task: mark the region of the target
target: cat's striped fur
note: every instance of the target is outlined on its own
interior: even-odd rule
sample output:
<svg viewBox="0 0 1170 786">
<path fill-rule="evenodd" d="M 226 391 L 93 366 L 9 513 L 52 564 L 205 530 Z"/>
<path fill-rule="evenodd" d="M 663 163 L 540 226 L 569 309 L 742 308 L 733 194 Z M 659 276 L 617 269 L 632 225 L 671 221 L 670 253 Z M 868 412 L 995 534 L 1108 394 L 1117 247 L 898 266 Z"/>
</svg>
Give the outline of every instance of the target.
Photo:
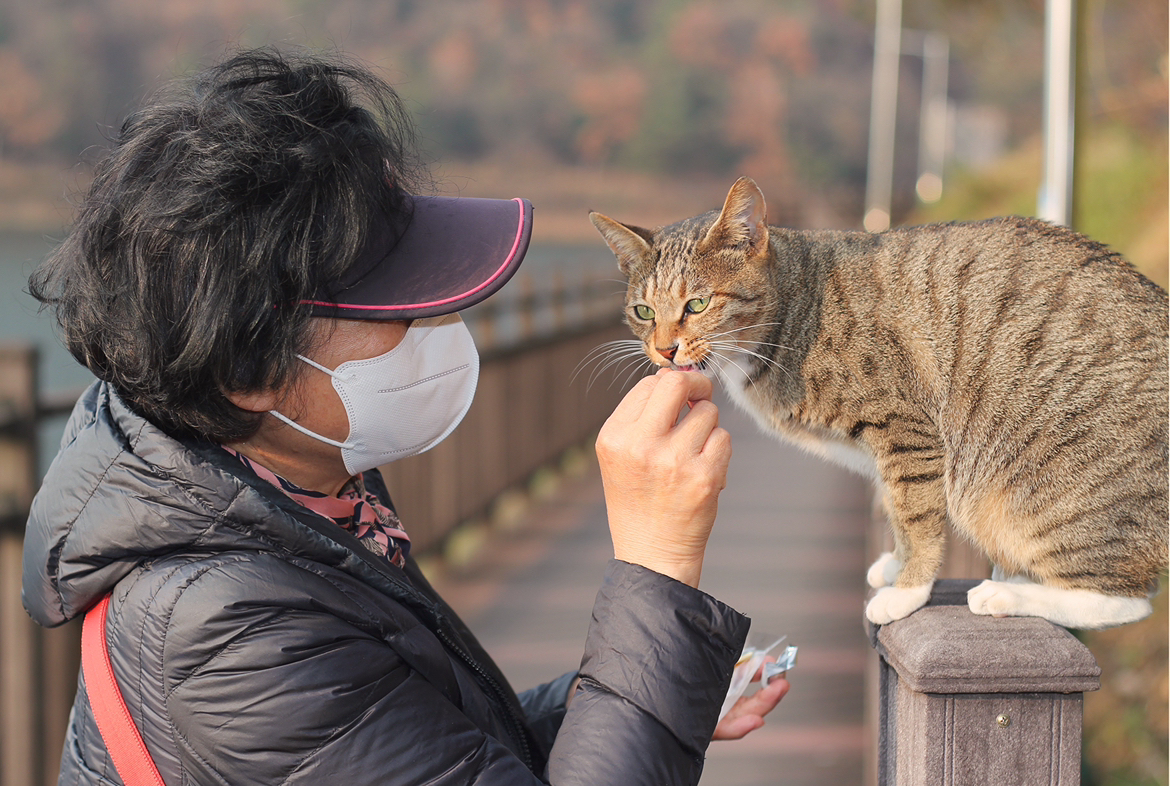
<svg viewBox="0 0 1170 786">
<path fill-rule="evenodd" d="M 628 279 L 626 320 L 655 364 L 716 374 L 733 397 L 768 430 L 873 477 L 883 495 L 897 547 L 872 566 L 867 578 L 878 590 L 866 613 L 877 624 L 904 617 L 925 603 L 942 560 L 946 524 L 984 549 L 1000 570 L 968 595 L 975 613 L 1042 616 L 1069 627 L 1104 627 L 1143 618 L 1167 559 L 1167 295 L 1115 252 L 1069 230 L 1025 217 L 922 226 L 880 233 L 794 230 L 767 226 L 763 195 L 750 179 L 739 179 L 722 209 L 651 232 L 591 213 Z"/>
</svg>

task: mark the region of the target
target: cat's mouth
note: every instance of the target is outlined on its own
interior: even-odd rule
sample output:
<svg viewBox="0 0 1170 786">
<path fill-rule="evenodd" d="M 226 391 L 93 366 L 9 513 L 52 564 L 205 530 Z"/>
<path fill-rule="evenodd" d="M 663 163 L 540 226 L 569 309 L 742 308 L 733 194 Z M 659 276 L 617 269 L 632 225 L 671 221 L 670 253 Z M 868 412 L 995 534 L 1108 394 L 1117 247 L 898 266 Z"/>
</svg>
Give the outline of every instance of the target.
<svg viewBox="0 0 1170 786">
<path fill-rule="evenodd" d="M 702 360 L 695 363 L 679 364 L 672 361 L 669 363 L 668 367 L 674 370 L 688 372 L 707 373 L 708 369 L 708 364 Z"/>
<path fill-rule="evenodd" d="M 652 353 L 647 349 L 647 353 L 655 364 L 663 368 L 679 371 L 704 373 L 708 372 L 710 365 L 707 359 L 682 358 L 687 362 L 678 362 L 678 358 L 674 357 L 674 353 Z"/>
</svg>

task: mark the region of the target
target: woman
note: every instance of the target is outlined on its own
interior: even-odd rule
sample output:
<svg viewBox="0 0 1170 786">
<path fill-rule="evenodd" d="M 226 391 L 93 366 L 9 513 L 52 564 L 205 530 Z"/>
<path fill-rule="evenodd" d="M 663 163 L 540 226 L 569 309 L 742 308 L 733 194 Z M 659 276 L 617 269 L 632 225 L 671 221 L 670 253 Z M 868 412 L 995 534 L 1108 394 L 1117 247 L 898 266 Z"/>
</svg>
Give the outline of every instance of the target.
<svg viewBox="0 0 1170 786">
<path fill-rule="evenodd" d="M 340 775 L 349 783 L 694 784 L 711 736 L 737 737 L 760 725 L 788 686 L 780 679 L 734 709 L 716 731 L 716 717 L 749 622 L 696 588 L 731 449 L 702 375 L 671 372 L 643 380 L 621 403 L 597 440 L 615 556 L 598 596 L 581 670 L 519 696 L 409 559 L 409 524 L 398 521 L 375 466 L 430 448 L 456 427 L 474 392 L 479 357 L 457 313 L 502 287 L 522 259 L 531 229 L 531 207 L 521 200 L 419 198 L 421 171 L 412 155 L 409 123 L 391 89 L 360 68 L 317 57 L 243 52 L 159 96 L 126 120 L 83 203 L 71 234 L 30 280 L 33 294 L 54 308 L 66 345 L 99 379 L 80 400 L 30 515 L 25 546 L 24 599 L 40 624 L 61 625 L 110 596 L 105 633 L 116 682 L 149 755 L 166 783 L 315 783 Z M 62 784 L 120 781 L 96 722 L 85 671 L 62 760 Z"/>
</svg>

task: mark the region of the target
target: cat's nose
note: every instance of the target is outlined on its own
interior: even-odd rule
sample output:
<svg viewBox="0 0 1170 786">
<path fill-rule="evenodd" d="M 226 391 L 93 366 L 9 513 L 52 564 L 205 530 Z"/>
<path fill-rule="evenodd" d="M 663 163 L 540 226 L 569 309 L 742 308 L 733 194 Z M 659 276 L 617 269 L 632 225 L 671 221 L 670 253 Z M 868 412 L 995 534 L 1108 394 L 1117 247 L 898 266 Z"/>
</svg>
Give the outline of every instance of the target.
<svg viewBox="0 0 1170 786">
<path fill-rule="evenodd" d="M 656 348 L 659 353 L 668 360 L 673 360 L 674 357 L 678 349 L 677 345 L 667 348 Z"/>
</svg>

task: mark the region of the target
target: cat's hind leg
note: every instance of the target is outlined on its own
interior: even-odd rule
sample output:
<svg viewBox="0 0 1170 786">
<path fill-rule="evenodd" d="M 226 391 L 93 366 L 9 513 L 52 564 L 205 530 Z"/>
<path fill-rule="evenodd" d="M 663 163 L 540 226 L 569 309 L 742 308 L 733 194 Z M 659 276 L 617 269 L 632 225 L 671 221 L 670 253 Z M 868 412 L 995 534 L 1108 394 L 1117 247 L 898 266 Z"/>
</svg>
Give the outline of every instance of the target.
<svg viewBox="0 0 1170 786">
<path fill-rule="evenodd" d="M 1032 616 L 1045 618 L 1056 624 L 1075 629 L 1100 629 L 1137 621 L 1149 615 L 1153 611 L 1149 599 L 1105 594 L 1094 590 L 1056 588 L 1024 580 L 1016 579 L 1009 581 L 987 580 L 968 591 L 968 606 L 974 614 L 998 616 Z"/>
</svg>

